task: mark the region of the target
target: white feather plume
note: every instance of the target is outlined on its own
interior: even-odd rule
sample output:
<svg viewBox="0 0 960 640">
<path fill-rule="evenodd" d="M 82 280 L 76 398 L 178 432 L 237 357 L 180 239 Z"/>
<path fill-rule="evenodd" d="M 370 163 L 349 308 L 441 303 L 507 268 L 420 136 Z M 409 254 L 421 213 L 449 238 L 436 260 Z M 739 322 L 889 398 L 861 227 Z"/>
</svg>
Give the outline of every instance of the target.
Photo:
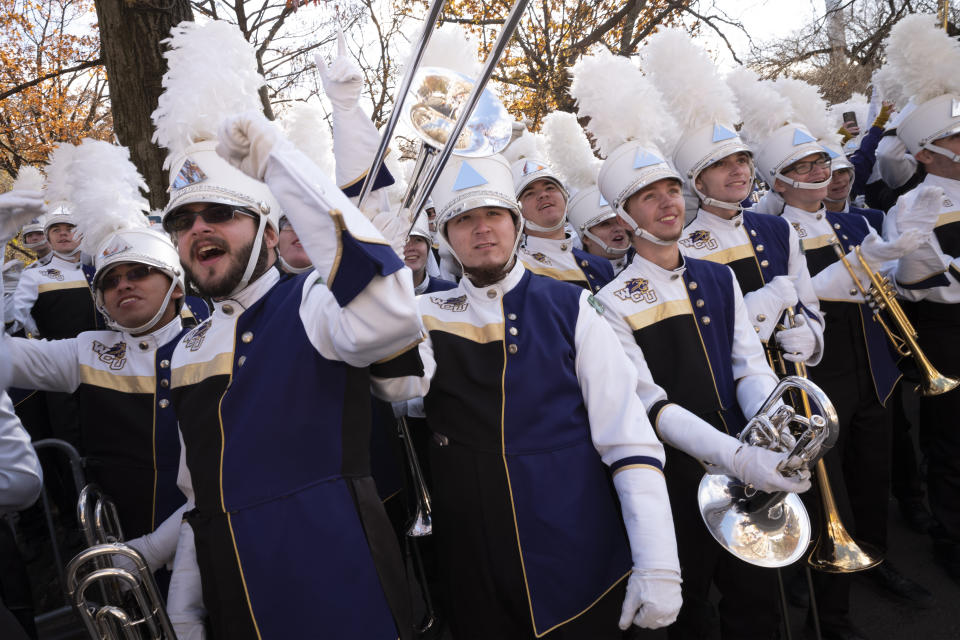
<svg viewBox="0 0 960 640">
<path fill-rule="evenodd" d="M 716 67 L 703 48 L 694 43 L 688 34 L 680 28 L 670 28 L 659 31 L 649 38 L 642 52 L 643 58 L 642 66 L 662 96 L 670 113 L 681 127 L 688 131 L 718 122 L 732 124 L 738 123 L 740 118 L 733 92 L 718 74 Z"/>
<path fill-rule="evenodd" d="M 945 31 L 936 27 L 936 17 L 930 14 L 913 14 L 903 18 L 892 27 L 886 42 L 887 65 L 891 67 L 892 72 L 902 83 L 904 95 L 919 104 L 945 93 L 960 93 L 960 41 L 947 35 Z"/>
<path fill-rule="evenodd" d="M 567 188 L 579 190 L 595 185 L 597 177 L 602 161 L 595 157 L 585 133 L 574 114 L 555 110 L 544 118 L 542 130 L 551 167 Z"/>
<path fill-rule="evenodd" d="M 39 191 L 43 190 L 44 177 L 40 170 L 33 166 L 25 165 L 20 168 L 17 177 L 12 184 L 12 190 Z"/>
<path fill-rule="evenodd" d="M 528 158 L 549 162 L 549 160 L 543 135 L 539 133 L 533 133 L 526 129 L 522 135 L 512 141 L 501 153 L 511 164 L 521 159 Z"/>
<path fill-rule="evenodd" d="M 774 87 L 772 82 L 760 79 L 755 72 L 741 65 L 726 76 L 726 82 L 734 93 L 739 111 L 742 124 L 740 135 L 750 146 L 756 146 L 767 139 L 771 133 L 788 122 L 792 113 L 792 106 L 789 100 L 780 94 Z"/>
<path fill-rule="evenodd" d="M 332 133 L 321 109 L 315 105 L 304 102 L 295 102 L 282 121 L 283 128 L 287 138 L 328 176 L 334 176 L 335 164 L 333 150 Z"/>
<path fill-rule="evenodd" d="M 878 91 L 882 100 L 892 102 L 897 109 L 900 110 L 909 102 L 909 96 L 904 94 L 904 89 L 902 81 L 897 75 L 897 71 L 888 64 L 886 64 L 874 71 L 871 81 Z"/>
<path fill-rule="evenodd" d="M 215 139 L 221 122 L 226 116 L 263 109 L 257 90 L 266 82 L 258 72 L 253 46 L 244 39 L 238 27 L 223 21 L 214 20 L 202 24 L 190 21 L 182 22 L 171 30 L 171 37 L 163 42 L 169 47 L 164 53 L 169 67 L 162 80 L 164 91 L 152 116 L 155 128 L 153 141 L 169 150 L 168 160 L 194 142 Z"/>
<path fill-rule="evenodd" d="M 446 24 L 435 30 L 432 35 L 428 47 L 423 56 L 422 66 L 444 67 L 464 74 L 472 78 L 476 78 L 481 68 L 477 42 L 462 26 L 453 24 Z"/>
<path fill-rule="evenodd" d="M 633 140 L 665 150 L 671 149 L 679 134 L 676 123 L 668 112 L 660 94 L 651 82 L 630 59 L 604 50 L 582 57 L 570 70 L 573 79 L 569 91 L 577 102 L 579 116 L 591 118 L 586 127 L 594 137 L 598 150 L 605 157 L 625 142 Z"/>
<path fill-rule="evenodd" d="M 130 160 L 129 149 L 98 140 L 84 139 L 73 151 L 69 178 L 71 210 L 79 231 L 83 234 L 80 251 L 93 255 L 101 244 L 112 232 L 133 228 L 149 228 L 149 222 L 146 215 L 150 208 L 141 191 L 147 191 L 147 186 L 137 169 Z"/>
<path fill-rule="evenodd" d="M 774 83 L 774 88 L 791 102 L 793 111 L 791 120 L 804 125 L 818 139 L 826 138 L 835 134 L 840 123 L 834 124 L 831 120 L 827 105 L 816 87 L 804 81 L 794 78 L 779 78 Z"/>
<path fill-rule="evenodd" d="M 66 206 L 70 204 L 71 187 L 69 181 L 71 166 L 76 147 L 70 143 L 63 142 L 53 149 L 48 159 L 48 164 L 46 170 L 45 198 L 51 210 L 59 206 Z"/>
</svg>

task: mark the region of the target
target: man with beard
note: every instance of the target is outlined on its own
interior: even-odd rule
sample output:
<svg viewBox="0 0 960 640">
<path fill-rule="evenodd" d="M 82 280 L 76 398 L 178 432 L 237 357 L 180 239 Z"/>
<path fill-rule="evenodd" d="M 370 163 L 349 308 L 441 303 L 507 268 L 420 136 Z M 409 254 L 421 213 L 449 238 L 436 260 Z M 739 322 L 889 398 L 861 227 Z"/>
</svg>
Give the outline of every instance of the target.
<svg viewBox="0 0 960 640">
<path fill-rule="evenodd" d="M 430 461 L 433 478 L 433 524 L 444 595 L 453 635 L 459 639 L 519 638 L 616 639 L 633 623 L 651 629 L 671 623 L 679 606 L 679 573 L 662 471 L 662 452 L 636 394 L 637 373 L 617 348 L 616 338 L 600 316 L 602 308 L 587 290 L 530 272 L 516 256 L 524 222 L 513 194 L 509 167 L 501 155 L 482 158 L 451 158 L 432 194 L 438 205 L 438 231 L 465 273 L 456 289 L 420 297 L 420 309 L 428 337 L 419 347 L 426 375 L 418 378 L 394 376 L 383 382 L 382 391 L 400 396 L 423 395 L 427 422 L 433 434 Z"/>
<path fill-rule="evenodd" d="M 364 639 L 406 637 L 411 627 L 399 550 L 369 474 L 369 367 L 405 368 L 404 355 L 418 342 L 419 328 L 409 273 L 373 227 L 329 179 L 291 145 L 261 116 L 236 116 L 223 124 L 218 151 L 244 170 L 243 174 L 215 153 L 211 142 L 194 143 L 175 158 L 171 198 L 163 216 L 163 227 L 174 236 L 182 264 L 197 288 L 215 302 L 212 317 L 182 340 L 171 358 L 173 403 L 178 413 L 186 452 L 181 464 L 195 491 L 197 508 L 185 517 L 194 533 L 206 607 L 213 633 L 228 638 L 348 637 Z M 295 226 L 314 270 L 294 276 L 281 275 L 275 264 L 278 232 L 274 216 L 281 208 Z M 278 359 L 284 360 L 284 377 L 272 373 Z"/>
</svg>

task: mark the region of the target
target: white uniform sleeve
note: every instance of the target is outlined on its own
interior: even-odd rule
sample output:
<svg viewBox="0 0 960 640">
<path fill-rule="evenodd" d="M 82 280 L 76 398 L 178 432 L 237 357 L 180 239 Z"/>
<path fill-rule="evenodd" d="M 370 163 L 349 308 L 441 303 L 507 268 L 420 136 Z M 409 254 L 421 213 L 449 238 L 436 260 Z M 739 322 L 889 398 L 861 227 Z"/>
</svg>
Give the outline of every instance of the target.
<svg viewBox="0 0 960 640">
<path fill-rule="evenodd" d="M 912 252 L 896 262 L 895 277 L 890 280 L 895 284 L 898 296 L 911 301 L 926 300 L 934 302 L 950 304 L 960 302 L 960 280 L 955 275 L 960 272 L 960 264 L 957 257 L 944 253 L 935 234 L 931 233 L 929 239 Z M 884 239 L 891 243 L 899 237 L 898 218 L 901 214 L 900 203 L 912 203 L 912 192 L 891 208 L 884 221 Z M 940 281 L 936 285 L 926 286 L 923 281 L 934 278 Z"/>
<path fill-rule="evenodd" d="M 605 463 L 612 467 L 625 460 L 646 458 L 657 462 L 661 471 L 665 457 L 662 445 L 657 439 L 647 415 L 647 409 L 636 391 L 641 385 L 657 388 L 644 391 L 648 397 L 665 397 L 664 391 L 655 385 L 647 370 L 647 379 L 640 381 L 638 371 L 624 353 L 613 330 L 587 301 L 590 294 L 585 291 L 581 294 L 579 312 L 575 334 L 576 357 L 575 366 L 588 416 L 594 444 Z"/>
<path fill-rule="evenodd" d="M 14 411 L 13 404 L 6 391 L 0 389 L 0 514 L 23 509 L 33 504 L 39 495 L 42 487 L 42 470 L 29 436 Z"/>
<path fill-rule="evenodd" d="M 734 336 L 732 348 L 732 359 L 733 375 L 737 383 L 736 391 L 739 405 L 744 415 L 749 419 L 763 403 L 778 382 L 778 378 L 771 369 L 766 359 L 763 347 L 749 319 L 740 288 L 731 269 L 730 276 L 733 282 L 735 317 Z"/>
<path fill-rule="evenodd" d="M 876 151 L 876 161 L 881 178 L 891 189 L 896 189 L 903 185 L 915 174 L 917 167 L 917 160 L 908 153 L 905 144 L 896 136 L 884 136 L 878 144 Z"/>
<path fill-rule="evenodd" d="M 58 340 L 38 340 L 3 336 L 12 364 L 12 378 L 11 385 L 19 388 L 49 391 L 74 392 L 80 384 L 80 376 L 78 358 L 78 338 Z"/>
<path fill-rule="evenodd" d="M 805 363 L 812 366 L 820 362 L 823 354 L 824 344 L 824 318 L 819 308 L 819 300 L 813 285 L 805 256 L 802 251 L 800 240 L 793 225 L 789 225 L 789 236 L 790 252 L 788 269 L 790 274 L 796 277 L 794 284 L 796 288 L 799 301 L 808 320 L 807 325 L 813 332 L 817 345 L 813 355 Z"/>
<path fill-rule="evenodd" d="M 28 334 L 37 335 L 38 330 L 31 313 L 32 309 L 38 298 L 38 286 L 36 268 L 24 271 L 8 307 L 12 315 L 4 317 L 7 322 L 12 321 L 11 333 L 23 328 Z"/>
<path fill-rule="evenodd" d="M 436 364 L 432 349 L 432 342 L 428 336 L 417 346 L 418 354 L 423 367 L 423 376 L 405 375 L 394 376 L 378 375 L 377 366 L 371 367 L 371 385 L 373 394 L 380 399 L 391 402 L 418 399 L 427 395 L 430 387 L 430 382 L 436 370 Z M 408 414 L 415 417 L 422 417 L 422 402 L 409 403 L 419 409 L 414 413 Z"/>
<path fill-rule="evenodd" d="M 265 180 L 294 227 L 316 270 L 305 281 L 300 315 L 312 344 L 324 358 L 343 361 L 354 366 L 365 366 L 405 350 L 420 339 L 420 328 L 411 275 L 377 230 L 324 174 L 300 152 L 284 147 L 272 152 L 268 161 Z"/>
</svg>

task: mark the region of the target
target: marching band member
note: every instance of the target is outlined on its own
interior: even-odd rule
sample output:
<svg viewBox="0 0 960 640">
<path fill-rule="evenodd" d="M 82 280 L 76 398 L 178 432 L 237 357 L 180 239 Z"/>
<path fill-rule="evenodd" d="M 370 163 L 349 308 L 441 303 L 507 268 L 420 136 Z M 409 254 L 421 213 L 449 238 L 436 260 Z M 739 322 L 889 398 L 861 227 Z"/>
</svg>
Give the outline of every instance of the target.
<svg viewBox="0 0 960 640">
<path fill-rule="evenodd" d="M 617 223 L 615 213 L 600 193 L 596 185 L 596 178 L 601 162 L 594 155 L 583 129 L 573 114 L 559 111 L 547 115 L 544 121 L 543 130 L 547 148 L 559 175 L 572 191 L 567 210 L 568 221 L 580 238 L 585 252 L 608 259 L 615 274 L 623 270 L 633 255 L 628 231 Z"/>
<path fill-rule="evenodd" d="M 606 158 L 597 179 L 601 192 L 633 235 L 634 259 L 598 296 L 622 348 L 641 373 L 637 388 L 651 421 L 666 444 L 666 478 L 676 528 L 680 564 L 683 574 L 683 606 L 676 622 L 668 631 L 670 638 L 702 638 L 709 635 L 713 617 L 709 594 L 712 583 L 721 590 L 720 615 L 723 638 L 769 638 L 779 629 L 775 574 L 742 562 L 719 546 L 704 527 L 695 496 L 703 473 L 702 459 L 717 472 L 733 475 L 763 490 L 803 491 L 810 487 L 808 479 L 782 477 L 775 469 L 784 456 L 761 448 L 741 444 L 735 437 L 777 384 L 746 311 L 736 280 L 728 266 L 683 257 L 678 246 L 685 209 L 680 177 L 649 138 L 676 127 L 649 80 L 628 60 L 607 53 L 584 58 L 574 66 L 571 93 L 578 101 L 580 116 L 590 116 L 590 129 Z M 630 90 L 625 98 L 642 118 L 622 120 L 610 113 L 610 95 L 605 75 Z"/>
<path fill-rule="evenodd" d="M 192 485 L 197 507 L 185 516 L 193 534 L 212 635 L 234 639 L 348 637 L 361 639 L 410 637 L 409 598 L 398 547 L 369 474 L 369 366 L 381 360 L 386 368 L 418 342 L 419 328 L 410 276 L 374 227 L 322 173 L 259 114 L 255 52 L 233 25 L 213 20 L 203 25 L 184 21 L 173 30 L 164 92 L 155 115 L 157 140 L 169 150 L 172 182 L 162 225 L 173 235 L 183 266 L 200 291 L 214 300 L 213 316 L 179 341 L 171 360 L 171 391 L 184 443 L 184 481 Z M 281 207 L 296 229 L 315 270 L 284 278 L 276 268 L 277 216 Z M 295 354 L 281 378 L 270 368 L 278 354 Z M 249 113 L 223 119 L 230 111 Z M 213 129 L 221 129 L 218 146 Z"/>
<path fill-rule="evenodd" d="M 126 148 L 88 139 L 68 154 L 72 164 L 61 169 L 73 175 L 74 220 L 83 234 L 83 248 L 95 258 L 94 286 L 96 307 L 107 320 L 110 330 L 81 332 L 77 337 L 57 340 L 6 339 L 13 363 L 13 384 L 18 387 L 76 394 L 79 410 L 80 434 L 87 476 L 115 501 L 125 535 L 132 538 L 152 531 L 186 501 L 175 483 L 180 452 L 176 418 L 170 405 L 170 358 L 176 342 L 186 333 L 183 274 L 174 246 L 165 235 L 149 229 L 145 213 L 150 207 L 137 190 L 142 181 L 128 157 Z"/>
<path fill-rule="evenodd" d="M 415 293 L 419 295 L 449 290 L 456 287 L 456 283 L 437 277 L 431 277 L 428 273 L 427 264 L 431 254 L 432 242 L 432 234 L 429 229 L 428 215 L 424 213 L 418 217 L 416 223 L 410 233 L 404 247 L 403 258 L 405 264 L 412 271 Z"/>
<path fill-rule="evenodd" d="M 613 271 L 607 259 L 586 252 L 576 247 L 566 228 L 569 196 L 565 187 L 546 161 L 537 159 L 521 150 L 520 157 L 511 164 L 515 193 L 524 221 L 524 238 L 518 253 L 520 259 L 529 271 L 559 280 L 573 283 L 594 293 L 613 278 Z M 523 149 L 530 134 L 525 134 L 506 149 L 511 152 L 511 147 Z"/>
<path fill-rule="evenodd" d="M 827 135 L 831 127 L 826 120 L 826 106 L 815 89 L 796 80 L 779 80 L 774 86 L 790 103 L 790 114 L 786 125 L 755 129 L 749 133 L 758 141 L 757 165 L 760 175 L 784 203 L 781 216 L 791 223 L 799 236 L 825 320 L 824 340 L 828 346 L 820 362 L 809 370 L 809 378 L 824 390 L 837 409 L 840 427 L 839 439 L 824 458 L 841 514 L 856 538 L 885 551 L 890 477 L 890 414 L 886 404 L 901 375 L 886 339 L 834 251 L 834 242 L 850 253 L 859 244 L 867 262 L 877 268 L 916 248 L 921 239 L 913 234 L 895 243 L 885 243 L 862 216 L 827 211 L 822 204 L 831 179 L 831 156 L 817 141 L 817 135 Z M 822 637 L 852 639 L 864 637 L 849 619 L 849 575 L 814 573 Z M 870 576 L 890 592 L 915 601 L 930 595 L 885 563 L 872 570 Z M 758 86 L 744 74 L 742 83 L 734 85 L 742 109 Z M 859 264 L 852 252 L 848 259 L 851 264 Z M 857 268 L 862 281 L 867 277 Z"/>
<path fill-rule="evenodd" d="M 741 203 L 748 197 L 753 186 L 754 154 L 736 132 L 735 124 L 741 121 L 732 89 L 719 78 L 712 62 L 684 31 L 672 29 L 656 33 L 645 47 L 645 68 L 663 95 L 670 113 L 677 117 L 683 131 L 673 153 L 673 164 L 701 203 L 696 218 L 686 226 L 679 244 L 684 255 L 728 265 L 733 270 L 741 290 L 749 318 L 760 340 L 772 351 L 781 351 L 786 361 L 816 364 L 823 353 L 823 320 L 796 232 L 784 219 L 742 209 Z M 799 304 L 796 327 L 784 328 L 784 311 Z M 684 74 L 675 73 L 675 65 L 683 60 Z M 772 352 L 770 362 L 778 361 Z"/>
<path fill-rule="evenodd" d="M 862 216 L 866 219 L 875 232 L 882 235 L 884 215 L 883 211 L 876 209 L 856 207 L 851 204 L 850 197 L 854 179 L 854 166 L 837 143 L 832 140 L 819 140 L 821 145 L 827 153 L 831 160 L 831 178 L 826 195 L 823 200 L 826 209 L 838 213 L 849 213 Z"/>
<path fill-rule="evenodd" d="M 635 392 L 638 374 L 617 348 L 615 336 L 601 318 L 602 308 L 588 291 L 530 272 L 516 256 L 523 225 L 507 162 L 500 156 L 450 159 L 432 195 L 438 205 L 438 232 L 466 273 L 456 289 L 419 298 L 428 338 L 420 347 L 425 376 L 378 380 L 385 395 L 423 395 L 428 424 L 434 435 L 431 451 L 434 532 L 452 632 L 456 638 L 618 638 L 631 623 L 654 629 L 672 622 L 680 605 L 680 575 L 662 471 L 662 452 Z M 620 504 L 609 489 L 611 472 Z"/>
<path fill-rule="evenodd" d="M 900 258 L 895 278 L 911 299 L 917 300 L 912 315 L 920 346 L 938 371 L 947 376 L 960 377 L 960 352 L 957 337 L 960 326 L 960 235 L 956 232 L 960 225 L 960 83 L 954 73 L 945 71 L 960 60 L 960 45 L 935 26 L 933 16 L 920 14 L 903 18 L 892 30 L 888 41 L 889 65 L 897 71 L 915 107 L 898 123 L 897 135 L 927 175 L 919 186 L 902 197 L 886 217 L 886 237 L 893 239 L 911 230 L 932 231 L 932 237 L 919 250 Z M 960 403 L 960 391 L 955 389 L 941 395 L 920 398 L 920 420 L 925 439 L 929 438 L 927 481 L 930 505 L 937 524 L 931 531 L 937 560 L 954 579 L 960 581 L 960 510 L 956 498 L 960 480 L 960 440 L 954 423 Z M 922 43 L 926 49 L 907 49 L 906 44 Z M 940 60 L 944 67 L 929 64 L 930 59 Z"/>
</svg>

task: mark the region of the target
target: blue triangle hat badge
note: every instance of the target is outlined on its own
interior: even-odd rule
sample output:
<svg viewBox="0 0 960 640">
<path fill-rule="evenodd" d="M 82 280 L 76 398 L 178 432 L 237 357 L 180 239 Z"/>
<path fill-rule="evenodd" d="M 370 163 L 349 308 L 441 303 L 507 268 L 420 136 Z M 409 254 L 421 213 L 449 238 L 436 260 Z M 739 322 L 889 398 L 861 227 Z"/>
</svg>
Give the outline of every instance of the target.
<svg viewBox="0 0 960 640">
<path fill-rule="evenodd" d="M 827 147 L 823 147 L 823 150 L 827 153 L 831 160 L 838 158 L 841 155 Z"/>
<path fill-rule="evenodd" d="M 461 166 L 453 187 L 453 191 L 458 191 L 469 188 L 483 185 L 488 183 L 488 180 L 466 162 L 464 162 Z"/>
<path fill-rule="evenodd" d="M 523 175 L 527 175 L 539 171 L 543 170 L 547 167 L 539 163 L 527 160 L 525 163 L 523 169 Z"/>
<path fill-rule="evenodd" d="M 179 170 L 171 186 L 171 189 L 180 189 L 193 184 L 201 182 L 208 178 L 205 174 L 195 162 L 187 158 Z"/>
<path fill-rule="evenodd" d="M 792 141 L 793 146 L 797 146 L 806 143 L 815 143 L 816 141 L 811 135 L 800 129 L 794 129 L 793 143 Z"/>
<path fill-rule="evenodd" d="M 656 155 L 647 150 L 642 148 L 637 148 L 633 166 L 634 169 L 640 169 L 662 163 L 664 160 Z"/>
<path fill-rule="evenodd" d="M 603 195 L 603 194 L 598 191 L 599 200 L 598 201 L 598 206 L 603 207 L 608 207 L 609 205 L 608 201 L 607 201 Z"/>
<path fill-rule="evenodd" d="M 729 129 L 719 124 L 715 124 L 713 129 L 712 140 L 715 143 L 735 138 L 737 134 Z"/>
</svg>

